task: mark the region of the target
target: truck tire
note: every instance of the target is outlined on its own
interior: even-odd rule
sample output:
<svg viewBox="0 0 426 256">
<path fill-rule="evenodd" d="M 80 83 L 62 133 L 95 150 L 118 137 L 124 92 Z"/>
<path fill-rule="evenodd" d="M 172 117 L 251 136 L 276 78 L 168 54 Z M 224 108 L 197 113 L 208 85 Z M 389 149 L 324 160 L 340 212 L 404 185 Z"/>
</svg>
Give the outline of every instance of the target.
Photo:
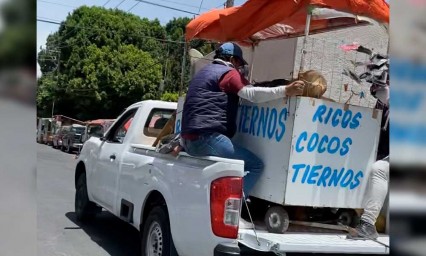
<svg viewBox="0 0 426 256">
<path fill-rule="evenodd" d="M 357 218 L 356 213 L 354 210 L 348 209 L 342 209 L 337 212 L 338 216 L 338 222 L 346 226 L 352 226 L 350 227 L 356 226 L 356 222 Z"/>
<path fill-rule="evenodd" d="M 78 221 L 84 222 L 93 219 L 96 215 L 98 213 L 101 211 L 101 208 L 99 207 L 94 203 L 89 200 L 87 191 L 86 174 L 84 173 L 78 177 L 75 198 L 75 210 L 76 216 Z"/>
<path fill-rule="evenodd" d="M 143 226 L 141 246 L 141 256 L 176 256 L 178 255 L 173 242 L 171 234 L 169 220 L 167 210 L 165 206 L 155 206 L 150 212 Z"/>
<path fill-rule="evenodd" d="M 273 206 L 268 209 L 268 210 L 265 215 L 265 217 L 264 221 L 266 225 L 268 232 L 273 233 L 282 234 L 286 232 L 289 226 L 289 216 L 286 210 L 281 206 Z"/>
</svg>

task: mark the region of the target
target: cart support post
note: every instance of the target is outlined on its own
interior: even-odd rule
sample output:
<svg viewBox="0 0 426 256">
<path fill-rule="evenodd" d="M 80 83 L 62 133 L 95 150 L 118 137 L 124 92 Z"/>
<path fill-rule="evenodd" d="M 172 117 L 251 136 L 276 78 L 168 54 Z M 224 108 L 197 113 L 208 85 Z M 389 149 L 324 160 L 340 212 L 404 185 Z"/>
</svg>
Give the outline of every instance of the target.
<svg viewBox="0 0 426 256">
<path fill-rule="evenodd" d="M 303 41 L 301 56 L 301 60 L 300 64 L 299 73 L 304 71 L 305 59 L 307 40 L 309 35 L 311 19 L 313 8 L 314 7 L 310 6 L 308 8 L 308 12 L 306 20 L 305 33 L 304 33 L 305 35 Z"/>
<path fill-rule="evenodd" d="M 253 43 L 251 46 L 252 55 L 251 56 L 251 61 L 249 69 L 249 79 L 248 79 L 250 83 L 254 82 L 252 81 L 253 71 L 254 64 L 255 54 L 255 46 Z"/>
</svg>

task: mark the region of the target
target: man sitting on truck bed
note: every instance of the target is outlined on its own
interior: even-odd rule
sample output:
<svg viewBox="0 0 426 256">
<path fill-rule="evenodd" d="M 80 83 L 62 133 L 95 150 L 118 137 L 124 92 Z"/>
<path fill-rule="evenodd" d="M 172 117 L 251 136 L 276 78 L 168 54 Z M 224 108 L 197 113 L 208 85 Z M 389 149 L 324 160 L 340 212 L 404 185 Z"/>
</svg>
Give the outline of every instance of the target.
<svg viewBox="0 0 426 256">
<path fill-rule="evenodd" d="M 246 149 L 234 144 L 231 140 L 236 131 L 236 121 L 239 99 L 242 98 L 255 103 L 265 102 L 291 96 L 302 95 L 304 82 L 296 81 L 286 86 L 282 85 L 270 88 L 252 86 L 243 76 L 242 71 L 247 62 L 244 60 L 242 50 L 237 44 L 228 42 L 223 44 L 216 50 L 213 63 L 207 65 L 195 74 L 190 83 L 183 109 L 181 134 L 183 147 L 188 154 L 195 156 L 215 156 L 241 160 L 245 161 L 244 193 L 247 198 L 263 169 L 263 163 L 256 155 Z"/>
</svg>

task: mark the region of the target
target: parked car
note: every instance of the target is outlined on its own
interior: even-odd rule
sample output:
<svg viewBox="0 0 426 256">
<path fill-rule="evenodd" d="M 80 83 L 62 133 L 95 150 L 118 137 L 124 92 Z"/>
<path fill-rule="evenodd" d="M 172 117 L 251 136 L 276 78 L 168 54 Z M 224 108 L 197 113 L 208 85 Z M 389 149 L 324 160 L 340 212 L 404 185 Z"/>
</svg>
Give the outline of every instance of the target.
<svg viewBox="0 0 426 256">
<path fill-rule="evenodd" d="M 71 127 L 72 126 L 63 126 L 58 128 L 53 136 L 52 143 L 52 147 L 55 148 L 61 148 L 63 143 L 63 137 L 66 133 L 70 131 Z"/>
<path fill-rule="evenodd" d="M 70 125 L 70 129 L 65 131 L 62 140 L 61 150 L 64 151 L 66 150 L 66 152 L 71 153 L 75 150 L 79 150 L 82 146 L 83 145 L 82 138 L 85 130 L 85 126 L 77 124 Z"/>
</svg>

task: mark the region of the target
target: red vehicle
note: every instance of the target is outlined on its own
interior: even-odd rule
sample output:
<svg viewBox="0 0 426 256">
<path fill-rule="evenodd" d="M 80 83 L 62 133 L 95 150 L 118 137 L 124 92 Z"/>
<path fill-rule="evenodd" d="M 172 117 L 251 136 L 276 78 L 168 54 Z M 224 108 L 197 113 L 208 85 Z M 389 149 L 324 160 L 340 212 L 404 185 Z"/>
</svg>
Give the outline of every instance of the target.
<svg viewBox="0 0 426 256">
<path fill-rule="evenodd" d="M 91 137 L 93 136 L 98 137 L 102 137 L 103 135 L 113 123 L 115 119 L 96 119 L 98 120 L 93 120 L 86 122 L 86 126 L 82 141 L 83 143 Z"/>
</svg>

